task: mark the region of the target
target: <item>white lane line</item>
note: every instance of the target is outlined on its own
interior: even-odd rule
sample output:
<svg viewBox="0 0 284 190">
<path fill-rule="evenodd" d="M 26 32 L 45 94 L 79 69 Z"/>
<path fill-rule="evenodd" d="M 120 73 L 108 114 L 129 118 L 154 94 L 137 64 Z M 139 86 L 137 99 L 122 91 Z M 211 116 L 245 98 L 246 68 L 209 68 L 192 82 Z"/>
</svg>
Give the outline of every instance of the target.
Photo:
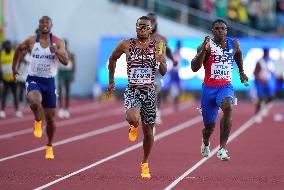
<svg viewBox="0 0 284 190">
<path fill-rule="evenodd" d="M 219 146 L 218 146 L 213 149 L 208 157 L 200 160 L 185 172 L 168 186 L 163 190 L 170 190 L 174 187 L 187 176 L 199 167 L 209 159 L 216 154 L 219 148 Z M 227 144 L 234 140 L 236 138 L 244 132 L 249 128 L 255 123 L 255 117 L 257 116 L 253 116 L 247 121 L 238 129 L 233 133 L 230 136 Z M 269 111 L 272 107 L 273 105 L 271 104 L 266 107 L 267 111 Z"/>
<path fill-rule="evenodd" d="M 105 133 L 127 126 L 127 123 L 125 122 L 121 122 L 103 128 L 87 132 L 80 135 L 74 136 L 70 138 L 65 139 L 54 143 L 53 144 L 54 147 L 60 145 L 69 143 L 83 139 Z M 40 151 L 45 149 L 45 146 L 43 146 L 27 151 L 16 154 L 6 157 L 0 159 L 0 162 L 6 161 L 11 159 L 16 158 L 30 154 L 36 152 Z"/>
<path fill-rule="evenodd" d="M 104 158 L 85 167 L 71 173 L 67 175 L 57 179 L 39 187 L 35 188 L 35 190 L 39 190 L 44 189 L 62 181 L 73 176 L 92 168 L 113 159 L 125 154 L 136 149 L 137 149 L 143 145 L 143 144 L 144 143 L 140 142 L 136 144 L 120 151 L 116 153 Z M 188 120 L 187 121 L 180 124 L 159 134 L 158 133 L 155 137 L 155 141 L 161 140 L 162 139 L 170 135 L 178 132 L 184 129 L 194 125 L 202 121 L 202 120 L 201 116 L 197 116 L 192 119 Z"/>
<path fill-rule="evenodd" d="M 72 137 L 53 143 L 53 146 L 56 146 L 65 144 L 69 143 L 83 139 L 105 133 L 113 131 L 128 126 L 126 122 L 124 121 L 119 123 L 113 124 L 103 128 L 94 130 Z M 17 154 L 2 158 L 0 158 L 0 162 L 6 161 L 11 159 L 23 156 L 36 152 L 40 151 L 45 149 L 45 146 L 42 146 L 28 151 L 22 152 Z M 169 109 L 172 111 L 168 111 L 168 109 L 163 110 L 166 111 L 165 113 L 162 111 L 163 116 L 166 116 L 175 113 L 175 110 L 173 109 Z M 192 106 L 192 103 L 188 103 L 181 107 L 181 110 L 185 109 Z M 119 110 L 118 113 L 121 114 L 121 110 Z M 74 122 L 70 122 L 70 124 L 74 124 Z M 112 111 L 116 111 L 118 110 L 114 110 Z M 80 123 L 79 121 L 76 122 Z M 155 138 L 156 140 L 156 135 Z"/>
<path fill-rule="evenodd" d="M 92 104 L 84 105 L 80 105 L 72 107 L 70 109 L 71 114 L 76 113 L 84 112 L 85 111 L 98 109 L 102 107 L 110 106 L 110 104 L 104 104 L 90 103 Z M 22 118 L 9 118 L 4 120 L 0 120 L 0 122 L 1 126 L 10 124 L 19 122 L 20 123 L 24 121 L 27 121 L 33 119 L 34 117 L 31 113 L 31 111 L 30 110 L 29 114 L 24 115 L 24 117 Z"/>
<path fill-rule="evenodd" d="M 65 126 L 77 124 L 82 122 L 91 121 L 95 119 L 102 118 L 114 115 L 118 115 L 122 113 L 123 112 L 122 108 L 117 108 L 113 110 L 108 112 L 103 112 L 86 115 L 75 118 L 72 118 L 67 120 L 59 121 L 56 125 L 57 129 L 59 127 L 65 127 Z M 25 129 L 13 132 L 0 135 L 0 139 L 5 139 L 13 137 L 30 133 L 32 133 L 33 129 L 31 128 L 27 128 L 29 129 Z"/>
</svg>

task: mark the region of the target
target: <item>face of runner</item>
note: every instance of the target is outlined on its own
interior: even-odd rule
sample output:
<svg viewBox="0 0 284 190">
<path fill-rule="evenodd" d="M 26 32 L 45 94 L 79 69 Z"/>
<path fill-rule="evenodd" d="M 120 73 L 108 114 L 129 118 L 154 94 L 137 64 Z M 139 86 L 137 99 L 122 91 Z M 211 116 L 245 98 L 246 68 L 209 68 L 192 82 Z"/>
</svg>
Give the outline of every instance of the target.
<svg viewBox="0 0 284 190">
<path fill-rule="evenodd" d="M 137 22 L 136 26 L 137 38 L 141 40 L 145 40 L 149 38 L 150 36 L 152 27 L 151 26 L 151 21 L 149 20 L 139 19 Z"/>
<path fill-rule="evenodd" d="M 219 41 L 220 40 L 222 40 L 226 38 L 227 34 L 227 28 L 226 24 L 225 24 L 222 22 L 217 22 L 213 25 L 212 32 L 213 34 L 215 39 Z"/>
<path fill-rule="evenodd" d="M 52 22 L 50 18 L 51 17 L 45 16 L 43 16 L 39 21 L 39 30 L 41 34 L 49 34 L 51 30 L 52 26 Z"/>
</svg>

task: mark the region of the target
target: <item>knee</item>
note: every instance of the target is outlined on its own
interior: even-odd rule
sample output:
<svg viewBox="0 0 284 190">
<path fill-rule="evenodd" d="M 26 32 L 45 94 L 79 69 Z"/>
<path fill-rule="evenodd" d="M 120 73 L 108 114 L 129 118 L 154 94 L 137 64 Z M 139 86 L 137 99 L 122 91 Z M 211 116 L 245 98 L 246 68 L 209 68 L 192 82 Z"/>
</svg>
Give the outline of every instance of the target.
<svg viewBox="0 0 284 190">
<path fill-rule="evenodd" d="M 229 114 L 232 112 L 232 107 L 230 98 L 226 98 L 222 101 L 221 108 L 223 110 L 224 114 L 228 115 Z"/>
<path fill-rule="evenodd" d="M 31 100 L 33 101 L 29 100 L 30 104 L 30 108 L 33 110 L 37 110 L 40 106 L 40 102 L 39 101 L 35 101 Z"/>
<path fill-rule="evenodd" d="M 147 126 L 145 127 L 144 128 L 144 137 L 147 138 L 152 138 L 153 136 L 153 126 Z"/>
<path fill-rule="evenodd" d="M 140 125 L 139 124 L 139 116 L 135 115 L 127 115 L 126 119 L 129 123 L 130 124 L 136 126 Z"/>
<path fill-rule="evenodd" d="M 46 122 L 48 126 L 54 126 L 54 120 L 52 115 L 48 115 L 47 117 L 46 115 Z"/>
</svg>

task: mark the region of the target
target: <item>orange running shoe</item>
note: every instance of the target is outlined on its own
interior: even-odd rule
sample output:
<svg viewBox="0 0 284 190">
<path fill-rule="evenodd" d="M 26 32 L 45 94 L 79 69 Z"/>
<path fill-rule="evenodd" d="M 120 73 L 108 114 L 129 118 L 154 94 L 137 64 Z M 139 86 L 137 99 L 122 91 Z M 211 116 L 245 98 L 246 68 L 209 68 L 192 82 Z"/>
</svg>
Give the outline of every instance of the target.
<svg viewBox="0 0 284 190">
<path fill-rule="evenodd" d="M 144 179 L 150 179 L 151 177 L 149 168 L 148 163 L 141 163 L 141 168 L 142 172 L 141 173 L 141 177 Z"/>
<path fill-rule="evenodd" d="M 54 147 L 46 145 L 46 153 L 45 158 L 48 159 L 54 159 L 53 148 Z"/>
<path fill-rule="evenodd" d="M 35 119 L 34 124 L 34 132 L 33 132 L 35 137 L 37 138 L 41 138 L 42 136 L 42 121 L 36 121 Z"/>
<path fill-rule="evenodd" d="M 132 125 L 130 125 L 129 132 L 128 136 L 129 140 L 133 142 L 137 140 L 138 128 L 139 127 L 135 127 Z"/>
</svg>

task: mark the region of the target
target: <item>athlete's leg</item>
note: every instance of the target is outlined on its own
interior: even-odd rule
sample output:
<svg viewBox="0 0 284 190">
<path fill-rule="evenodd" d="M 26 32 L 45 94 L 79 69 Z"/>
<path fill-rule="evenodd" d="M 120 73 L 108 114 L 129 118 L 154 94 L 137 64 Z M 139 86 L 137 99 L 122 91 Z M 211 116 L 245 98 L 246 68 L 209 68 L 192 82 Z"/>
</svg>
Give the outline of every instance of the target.
<svg viewBox="0 0 284 190">
<path fill-rule="evenodd" d="M 150 154 L 154 141 L 153 128 L 155 123 L 156 115 L 157 100 L 156 95 L 156 91 L 153 89 L 142 90 L 143 98 L 144 99 L 141 99 L 142 104 L 141 109 L 141 117 L 143 129 L 144 138 L 143 139 L 143 145 L 144 153 L 142 161 L 142 163 L 146 163 L 148 162 L 148 158 Z"/>
<path fill-rule="evenodd" d="M 215 127 L 215 123 L 217 116 L 218 112 L 218 108 L 216 104 L 216 94 L 218 90 L 217 88 L 212 87 L 208 87 L 204 85 L 203 85 L 202 89 L 201 106 L 203 119 L 204 127 L 202 131 L 203 139 L 203 143 L 207 146 L 209 145 L 209 141 L 211 136 L 213 132 Z"/>
<path fill-rule="evenodd" d="M 65 109 L 68 110 L 69 109 L 70 97 L 70 90 L 71 84 L 69 80 L 66 80 L 65 85 Z"/>
<path fill-rule="evenodd" d="M 148 162 L 148 158 L 150 154 L 154 141 L 153 130 L 154 124 L 148 125 L 143 123 L 142 125 L 143 129 L 144 138 L 143 139 L 143 148 L 144 152 L 143 156 L 142 163 L 146 163 Z"/>
<path fill-rule="evenodd" d="M 19 99 L 17 89 L 17 83 L 12 83 L 11 86 L 12 93 L 14 102 L 14 106 L 16 112 L 17 111 L 19 110 Z"/>
<path fill-rule="evenodd" d="M 217 105 L 222 109 L 223 113 L 223 115 L 220 122 L 220 146 L 221 148 L 225 148 L 231 129 L 232 125 L 232 108 L 234 100 L 234 94 L 233 87 L 230 85 L 226 85 L 221 87 L 220 87 L 217 94 L 216 101 Z"/>
<path fill-rule="evenodd" d="M 126 113 L 126 119 L 128 123 L 136 128 L 139 126 L 140 115 L 140 111 L 139 108 L 131 108 L 127 110 Z"/>
<path fill-rule="evenodd" d="M 6 100 L 9 88 L 8 82 L 4 81 L 3 82 L 4 86 L 3 84 L 3 93 L 1 99 L 1 110 L 4 111 L 5 111 L 6 107 Z"/>
<path fill-rule="evenodd" d="M 44 108 L 44 110 L 46 121 L 46 132 L 48 137 L 48 141 L 47 145 L 50 146 L 52 146 L 53 139 L 55 131 L 55 123 L 54 119 L 55 113 L 55 108 Z"/>
<path fill-rule="evenodd" d="M 225 97 L 227 98 L 224 98 L 221 104 L 221 108 L 223 112 L 223 115 L 220 122 L 220 146 L 221 148 L 225 148 L 231 130 L 232 124 L 232 102 L 230 97 Z"/>
<path fill-rule="evenodd" d="M 27 97 L 28 101 L 30 105 L 31 110 L 32 110 L 36 121 L 40 121 L 43 120 L 43 108 L 41 103 L 42 101 L 42 97 L 41 93 L 37 90 L 32 90 L 28 92 Z"/>
</svg>

